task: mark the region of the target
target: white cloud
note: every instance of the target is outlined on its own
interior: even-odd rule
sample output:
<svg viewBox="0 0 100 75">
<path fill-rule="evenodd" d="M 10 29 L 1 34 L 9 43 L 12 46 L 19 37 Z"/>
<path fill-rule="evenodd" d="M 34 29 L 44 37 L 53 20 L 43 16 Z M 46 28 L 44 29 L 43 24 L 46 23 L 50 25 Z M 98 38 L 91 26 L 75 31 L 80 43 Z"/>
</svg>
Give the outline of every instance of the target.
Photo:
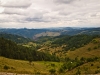
<svg viewBox="0 0 100 75">
<path fill-rule="evenodd" d="M 0 15 L 0 27 L 16 27 L 18 28 L 23 27 L 34 28 L 56 27 L 70 26 L 79 27 L 84 27 L 88 26 L 89 27 L 94 26 L 98 26 L 99 28 L 100 22 L 100 4 L 100 0 L 69 0 L 1 0 Z"/>
<path fill-rule="evenodd" d="M 1 0 L 1 2 L 4 2 L 0 4 L 4 7 L 13 8 L 13 7 L 16 8 L 25 8 L 30 6 L 31 4 L 31 0 L 19 0 L 21 1 L 17 0 L 3 0 L 5 1 Z"/>
</svg>

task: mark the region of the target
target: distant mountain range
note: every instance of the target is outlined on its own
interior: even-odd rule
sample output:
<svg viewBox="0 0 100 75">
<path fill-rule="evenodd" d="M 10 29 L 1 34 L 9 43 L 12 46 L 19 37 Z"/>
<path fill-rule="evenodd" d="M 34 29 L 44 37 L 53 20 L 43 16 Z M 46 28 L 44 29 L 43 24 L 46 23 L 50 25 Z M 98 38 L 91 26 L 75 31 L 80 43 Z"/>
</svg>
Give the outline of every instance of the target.
<svg viewBox="0 0 100 75">
<path fill-rule="evenodd" d="M 10 40 L 14 41 L 12 42 L 21 43 L 26 43 L 32 41 L 31 39 L 27 38 L 26 38 L 22 36 L 11 34 L 6 33 L 2 32 L 0 32 L 0 38 L 4 38 Z"/>
<path fill-rule="evenodd" d="M 14 34 L 22 36 L 26 38 L 37 39 L 38 37 L 47 36 L 53 36 L 66 35 L 71 35 L 84 34 L 91 34 L 89 35 L 96 34 L 100 34 L 100 27 L 96 28 L 86 28 L 72 27 L 60 27 L 62 28 L 59 27 L 57 28 L 52 28 L 38 29 L 29 29 L 25 28 L 17 29 L 10 29 L 2 28 L 1 27 L 0 32 L 5 33 Z"/>
</svg>

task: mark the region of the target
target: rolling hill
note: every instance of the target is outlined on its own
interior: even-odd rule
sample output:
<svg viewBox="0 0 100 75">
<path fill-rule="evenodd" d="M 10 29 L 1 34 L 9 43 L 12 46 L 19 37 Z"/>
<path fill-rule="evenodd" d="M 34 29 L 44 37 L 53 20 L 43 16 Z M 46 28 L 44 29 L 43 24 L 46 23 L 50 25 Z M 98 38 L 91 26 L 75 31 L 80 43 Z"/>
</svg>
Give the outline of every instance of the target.
<svg viewBox="0 0 100 75">
<path fill-rule="evenodd" d="M 31 40 L 27 38 L 17 35 L 13 35 L 17 32 L 15 30 L 14 34 L 10 34 L 2 32 L 0 32 L 0 71 L 3 72 L 13 73 L 34 74 L 38 74 L 42 75 L 46 74 L 56 75 L 54 74 L 61 75 L 75 75 L 94 74 L 100 74 L 100 35 L 99 28 L 60 28 L 58 33 L 58 29 L 50 29 L 50 31 L 49 32 L 47 28 L 46 31 L 40 32 L 31 36 L 31 37 L 35 36 L 39 39 L 35 41 L 35 43 Z M 28 29 L 29 31 L 31 30 L 29 29 Z M 21 43 L 20 45 L 18 44 Z M 25 30 L 27 30 L 26 28 Z M 63 31 L 61 30 L 63 29 Z M 20 37 L 20 41 L 19 39 Z M 22 31 L 23 33 L 23 30 Z"/>
<path fill-rule="evenodd" d="M 7 29 L 3 28 L 5 29 L 1 28 L 0 31 L 0 32 L 9 33 L 10 34 L 14 34 L 29 38 L 37 40 L 35 39 L 38 39 L 38 37 L 47 36 L 53 36 L 66 35 L 72 35 L 83 34 L 94 35 L 99 34 L 100 36 L 100 28 L 99 27 L 97 28 L 85 28 L 71 27 L 65 27 L 59 28 L 60 27 L 56 28 L 52 28 L 40 29 L 28 29 L 24 28 L 20 29 Z"/>
<path fill-rule="evenodd" d="M 7 38 L 5 39 L 11 40 L 17 43 L 27 43 L 32 41 L 34 41 L 29 38 L 26 38 L 22 36 L 11 34 L 0 32 L 0 37 Z"/>
</svg>

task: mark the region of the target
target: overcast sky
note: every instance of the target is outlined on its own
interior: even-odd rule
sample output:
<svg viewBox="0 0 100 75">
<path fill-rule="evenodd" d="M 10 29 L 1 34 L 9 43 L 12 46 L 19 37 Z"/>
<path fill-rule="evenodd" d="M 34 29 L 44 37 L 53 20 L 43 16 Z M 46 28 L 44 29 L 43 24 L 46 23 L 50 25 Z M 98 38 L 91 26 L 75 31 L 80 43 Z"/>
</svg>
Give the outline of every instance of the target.
<svg viewBox="0 0 100 75">
<path fill-rule="evenodd" d="M 100 27 L 100 0 L 0 0 L 0 27 L 5 28 L 37 28 L 55 27 Z"/>
</svg>

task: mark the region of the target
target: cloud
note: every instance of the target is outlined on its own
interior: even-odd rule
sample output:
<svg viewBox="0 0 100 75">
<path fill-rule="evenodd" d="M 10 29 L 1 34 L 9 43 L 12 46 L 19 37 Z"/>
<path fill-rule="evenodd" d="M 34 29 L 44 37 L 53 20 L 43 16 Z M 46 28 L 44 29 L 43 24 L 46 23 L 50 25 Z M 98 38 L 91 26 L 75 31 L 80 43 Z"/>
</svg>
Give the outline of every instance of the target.
<svg viewBox="0 0 100 75">
<path fill-rule="evenodd" d="M 100 24 L 100 6 L 100 1 L 98 0 L 67 0 L 19 0 L 21 1 L 15 0 L 1 0 L 0 19 L 0 27 L 26 27 L 31 28 L 50 27 L 61 27 L 72 26 L 76 27 L 89 26 L 89 27 L 94 26 L 99 26 Z"/>
<path fill-rule="evenodd" d="M 26 10 L 21 9 L 9 8 L 5 8 L 3 12 L 2 13 L 7 14 L 11 15 L 9 14 L 14 14 L 23 15 L 25 11 Z M 11 11 L 12 10 L 14 11 Z"/>
<path fill-rule="evenodd" d="M 25 8 L 29 7 L 32 3 L 31 4 L 31 0 L 19 0 L 21 1 L 17 0 L 8 0 L 3 4 L 2 5 L 3 7 L 12 8 Z M 6 0 L 4 0 L 4 1 L 5 1 Z"/>
<path fill-rule="evenodd" d="M 60 3 L 67 4 L 71 3 L 77 0 L 54 0 L 55 2 L 60 4 L 62 4 Z"/>
</svg>

